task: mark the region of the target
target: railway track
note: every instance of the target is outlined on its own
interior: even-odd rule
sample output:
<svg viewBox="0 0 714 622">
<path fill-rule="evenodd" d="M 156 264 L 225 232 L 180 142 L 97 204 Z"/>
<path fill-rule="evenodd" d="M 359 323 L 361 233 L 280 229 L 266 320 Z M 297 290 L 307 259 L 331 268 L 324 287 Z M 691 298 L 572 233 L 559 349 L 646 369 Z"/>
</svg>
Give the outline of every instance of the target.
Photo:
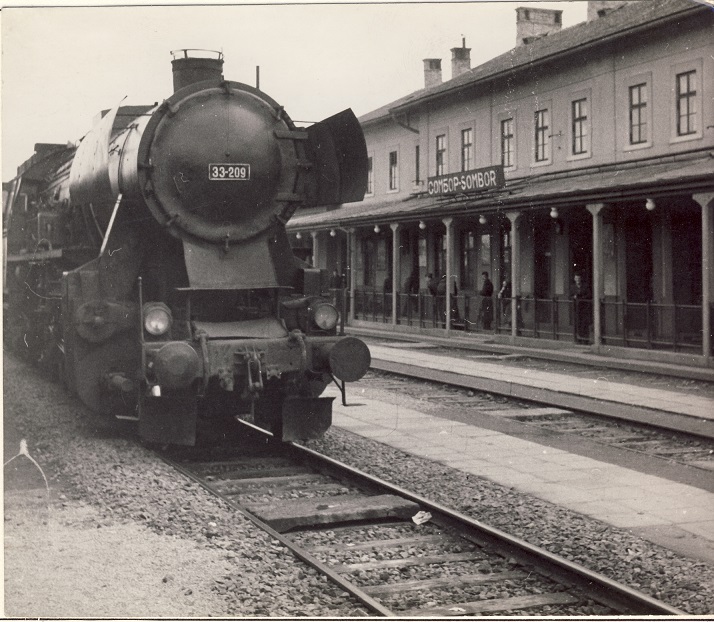
<svg viewBox="0 0 714 622">
<path fill-rule="evenodd" d="M 209 459 L 194 450 L 161 456 L 176 468 L 239 511 L 306 562 L 352 595 L 368 612 L 382 616 L 546 615 L 683 614 L 678 610 L 505 533 L 299 445 L 256 444 L 256 450 L 236 456 L 222 455 Z"/>
<path fill-rule="evenodd" d="M 445 369 L 435 369 L 418 365 L 372 357 L 371 372 L 393 374 L 437 384 L 459 387 L 470 391 L 504 396 L 510 399 L 546 405 L 568 411 L 596 416 L 618 422 L 633 424 L 701 439 L 714 446 L 714 429 L 709 421 L 691 416 L 624 402 L 611 402 L 590 396 L 553 390 L 542 386 L 532 386 L 528 383 L 521 384 L 495 378 L 461 374 Z M 493 358 L 487 355 L 482 356 L 454 347 L 448 349 L 437 347 L 429 350 L 431 354 L 456 359 Z M 542 361 L 530 361 L 526 358 L 516 365 L 521 368 L 539 370 L 546 364 Z M 578 378 L 577 365 L 571 364 L 566 373 Z M 603 373 L 603 381 L 615 373 L 611 370 Z M 367 342 L 371 345 L 380 345 L 381 342 Z"/>
<path fill-rule="evenodd" d="M 372 370 L 366 378 L 372 388 L 408 396 L 413 399 L 423 401 L 430 410 L 438 409 L 444 412 L 457 409 L 464 415 L 473 412 L 519 423 L 558 434 L 575 435 L 593 442 L 626 451 L 644 455 L 708 472 L 714 471 L 714 440 L 690 434 L 639 423 L 629 422 L 551 405 L 543 405 L 484 392 L 461 386 L 428 381 L 418 375 L 411 376 L 406 366 L 398 374 Z"/>
</svg>

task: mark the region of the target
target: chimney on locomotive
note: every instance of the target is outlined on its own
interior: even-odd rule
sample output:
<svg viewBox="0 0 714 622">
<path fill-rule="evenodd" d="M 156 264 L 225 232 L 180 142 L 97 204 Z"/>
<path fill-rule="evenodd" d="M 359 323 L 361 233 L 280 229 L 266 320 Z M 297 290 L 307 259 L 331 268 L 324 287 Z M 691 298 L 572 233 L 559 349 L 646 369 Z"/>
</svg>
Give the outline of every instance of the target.
<svg viewBox="0 0 714 622">
<path fill-rule="evenodd" d="M 224 63 L 222 52 L 196 49 L 182 49 L 170 52 L 173 57 L 172 64 L 174 93 L 184 87 L 197 82 L 216 79 L 223 80 L 222 68 Z"/>
</svg>

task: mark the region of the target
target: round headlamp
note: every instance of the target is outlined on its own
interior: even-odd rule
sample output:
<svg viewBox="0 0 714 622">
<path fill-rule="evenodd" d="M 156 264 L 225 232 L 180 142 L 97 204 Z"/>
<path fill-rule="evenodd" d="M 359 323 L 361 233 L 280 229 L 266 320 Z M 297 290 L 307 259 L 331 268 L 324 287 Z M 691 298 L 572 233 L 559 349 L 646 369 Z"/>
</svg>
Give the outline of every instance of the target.
<svg viewBox="0 0 714 622">
<path fill-rule="evenodd" d="M 168 307 L 162 303 L 149 303 L 144 306 L 143 314 L 144 318 L 144 328 L 150 335 L 157 336 L 163 335 L 170 329 L 172 321 L 171 313 Z"/>
<path fill-rule="evenodd" d="M 312 307 L 312 319 L 316 326 L 322 330 L 332 330 L 337 324 L 339 317 L 338 311 L 332 304 L 326 303 L 322 303 Z"/>
</svg>

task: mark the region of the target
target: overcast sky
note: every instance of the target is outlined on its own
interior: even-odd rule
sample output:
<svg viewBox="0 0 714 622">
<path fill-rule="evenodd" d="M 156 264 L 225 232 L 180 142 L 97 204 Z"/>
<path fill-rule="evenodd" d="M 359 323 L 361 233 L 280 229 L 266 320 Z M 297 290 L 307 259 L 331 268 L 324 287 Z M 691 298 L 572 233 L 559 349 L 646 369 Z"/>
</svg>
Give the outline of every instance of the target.
<svg viewBox="0 0 714 622">
<path fill-rule="evenodd" d="M 437 3 L 254 5 L 209 6 L 205 5 L 157 6 L 30 8 L 2 5 L 2 181 L 13 178 L 18 165 L 32 154 L 35 142 L 75 142 L 89 130 L 93 117 L 102 109 L 110 108 L 124 98 L 124 104 L 151 104 L 172 94 L 171 50 L 186 48 L 221 49 L 225 55 L 224 76 L 230 80 L 255 84 L 256 65 L 260 66 L 260 88 L 284 106 L 294 120 L 317 121 L 349 107 L 361 115 L 423 87 L 423 58 L 441 58 L 444 79 L 450 79 L 451 48 L 461 45 L 462 36 L 471 50 L 472 67 L 515 47 L 515 8 L 522 5 L 562 9 L 564 28 L 585 20 L 587 2 L 480 1 L 473 2 Z"/>
</svg>

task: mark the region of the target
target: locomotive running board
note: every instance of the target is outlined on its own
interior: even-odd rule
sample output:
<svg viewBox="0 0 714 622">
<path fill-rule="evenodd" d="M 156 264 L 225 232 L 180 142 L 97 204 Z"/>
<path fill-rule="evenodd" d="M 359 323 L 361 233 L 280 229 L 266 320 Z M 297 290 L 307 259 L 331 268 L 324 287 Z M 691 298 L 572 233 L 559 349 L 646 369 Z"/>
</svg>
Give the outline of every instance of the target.
<svg viewBox="0 0 714 622">
<path fill-rule="evenodd" d="M 197 409 L 195 398 L 184 395 L 177 396 L 145 397 L 140 401 L 139 428 L 139 435 L 144 440 L 155 443 L 194 446 L 196 439 L 196 431 Z"/>
</svg>

